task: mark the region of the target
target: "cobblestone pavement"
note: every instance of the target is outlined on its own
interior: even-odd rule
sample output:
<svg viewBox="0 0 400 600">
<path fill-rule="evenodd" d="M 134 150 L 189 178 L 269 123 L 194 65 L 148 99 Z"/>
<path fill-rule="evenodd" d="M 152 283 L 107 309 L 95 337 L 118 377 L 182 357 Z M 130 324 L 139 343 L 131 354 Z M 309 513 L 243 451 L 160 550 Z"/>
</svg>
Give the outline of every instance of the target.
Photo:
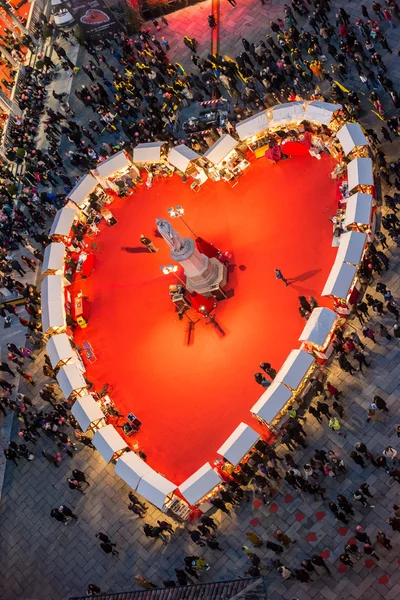
<svg viewBox="0 0 400 600">
<path fill-rule="evenodd" d="M 200 549 L 192 544 L 184 526 L 178 526 L 169 545 L 150 541 L 141 533 L 142 519 L 132 516 L 127 509 L 127 487 L 99 457 L 96 452 L 80 446 L 72 459 L 66 456 L 58 469 L 41 457 L 42 448 L 54 453 L 55 443 L 43 435 L 34 448 L 35 460 L 31 463 L 20 461 L 18 467 L 8 462 L 0 505 L 1 599 L 63 600 L 85 591 L 89 582 L 97 583 L 104 591 L 114 592 L 134 589 L 134 575 L 141 573 L 158 584 L 174 577 L 174 568 L 182 565 L 185 554 L 199 554 Z M 374 495 L 375 509 L 359 508 L 347 527 L 341 528 L 334 519 L 325 501 L 310 502 L 310 498 L 280 485 L 271 505 L 245 503 L 228 516 L 217 513 L 216 518 L 220 524 L 217 536 L 224 552 L 201 551 L 213 567 L 202 577 L 205 581 L 241 576 L 249 564 L 239 547 L 248 540 L 244 533 L 252 529 L 265 540 L 271 538 L 278 527 L 283 529 L 298 542 L 283 554 L 282 563 L 296 568 L 300 560 L 313 553 L 325 551 L 333 575 L 315 575 L 313 584 L 284 583 L 267 565 L 273 554 L 262 547 L 258 551 L 265 565 L 262 572 L 270 577 L 269 598 L 273 600 L 343 599 L 349 600 L 392 599 L 399 597 L 400 565 L 400 535 L 393 533 L 393 551 L 377 549 L 381 562 L 366 566 L 364 557 L 347 573 L 338 572 L 338 557 L 345 543 L 355 532 L 356 525 L 361 522 L 372 538 L 380 528 L 391 536 L 387 522 L 393 502 L 400 500 L 398 484 L 384 472 L 369 466 L 363 470 L 346 458 L 347 473 L 334 481 L 324 481 L 330 500 L 340 491 L 348 497 L 363 480 L 368 482 Z M 395 426 L 398 422 L 400 390 L 400 351 L 395 340 L 382 339 L 378 344 L 367 344 L 371 368 L 354 377 L 338 372 L 337 367 L 330 367 L 330 377 L 343 392 L 345 437 L 339 437 L 324 424 L 320 426 L 310 415 L 306 425 L 308 448 L 297 452 L 294 458 L 302 465 L 311 455 L 314 448 L 332 449 L 344 457 L 358 440 L 362 439 L 374 454 L 380 454 L 388 442 L 398 448 Z M 255 42 L 265 34 L 269 21 L 282 14 L 283 1 L 265 4 L 240 0 L 236 9 L 226 2 L 221 5 L 220 53 L 234 56 L 242 50 L 241 36 Z M 169 26 L 160 32 L 171 44 L 171 58 L 190 68 L 190 53 L 181 41 L 184 34 L 194 37 L 199 41 L 201 55 L 209 53 L 210 33 L 206 20 L 211 5 L 207 2 L 168 16 Z M 400 267 L 397 260 L 400 250 L 390 245 L 391 266 L 382 278 L 397 299 L 400 295 Z M 366 423 L 366 410 L 376 392 L 386 400 L 391 411 L 385 419 L 376 423 Z M 85 496 L 70 490 L 65 482 L 72 467 L 84 470 L 91 484 Z M 72 508 L 80 518 L 66 527 L 50 518 L 50 510 L 64 502 Z M 44 381 L 42 374 L 43 357 L 39 356 L 31 368 L 37 386 L 22 385 L 20 390 L 34 398 Z M 119 557 L 104 555 L 94 535 L 100 531 L 105 532 L 118 544 Z M 398 58 L 396 53 L 383 56 L 396 87 L 400 82 L 400 71 L 396 69 Z M 381 124 L 366 104 L 362 122 L 377 125 Z M 388 31 L 388 43 L 396 50 L 400 29 Z M 399 142 L 383 146 L 389 157 L 398 155 Z M 162 513 L 150 507 L 146 521 L 153 524 Z M 350 2 L 344 6 L 353 17 L 358 16 L 358 3 Z M 93 112 L 79 105 L 77 118 L 80 122 Z M 83 73 L 72 82 L 74 86 L 90 82 Z M 391 328 L 394 320 L 386 315 L 382 321 Z M 14 439 L 18 431 L 18 420 L 13 427 Z M 360 88 L 359 82 L 351 80 L 352 87 Z M 377 326 L 377 318 L 371 318 L 372 328 Z M 20 335 L 20 330 L 15 323 L 15 335 Z M 391 110 L 389 103 L 385 98 L 385 108 Z M 34 399 L 35 406 L 41 406 L 40 400 Z M 76 109 L 74 96 L 70 104 Z"/>
</svg>

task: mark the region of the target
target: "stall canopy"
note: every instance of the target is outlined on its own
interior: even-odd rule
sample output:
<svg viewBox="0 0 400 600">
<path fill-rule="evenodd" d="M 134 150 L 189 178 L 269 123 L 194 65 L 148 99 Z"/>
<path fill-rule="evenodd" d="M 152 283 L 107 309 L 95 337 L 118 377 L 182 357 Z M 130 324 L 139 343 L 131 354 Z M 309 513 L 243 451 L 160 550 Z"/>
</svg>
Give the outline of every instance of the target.
<svg viewBox="0 0 400 600">
<path fill-rule="evenodd" d="M 53 242 L 46 247 L 44 253 L 44 257 L 42 265 L 42 275 L 57 274 L 61 274 L 62 268 L 63 270 L 65 251 L 65 245 L 60 242 Z"/>
<path fill-rule="evenodd" d="M 184 173 L 192 161 L 195 161 L 202 157 L 200 155 L 184 144 L 181 144 L 171 149 L 171 150 L 168 156 L 168 161 L 171 165 L 175 167 Z"/>
<path fill-rule="evenodd" d="M 318 122 L 322 124 L 329 125 L 333 115 L 333 113 L 342 108 L 342 105 L 323 102 L 324 101 L 315 100 L 306 104 L 304 115 L 304 119 L 306 120 Z"/>
<path fill-rule="evenodd" d="M 368 145 L 367 140 L 359 124 L 357 123 L 346 123 L 341 129 L 337 131 L 336 135 L 339 141 L 346 156 L 353 150 L 357 147 L 361 146 Z"/>
<path fill-rule="evenodd" d="M 136 490 L 142 477 L 153 472 L 153 469 L 133 452 L 129 452 L 122 455 L 117 461 L 115 468 L 115 473 L 129 486 L 134 490 Z"/>
<path fill-rule="evenodd" d="M 78 363 L 79 359 L 75 351 L 72 347 L 68 337 L 66 333 L 57 334 L 52 336 L 47 343 L 46 349 L 53 369 L 57 367 L 61 363 L 66 364 L 64 363 L 73 362 Z"/>
<path fill-rule="evenodd" d="M 239 144 L 236 140 L 228 134 L 224 134 L 204 153 L 203 157 L 215 165 L 217 165 Z"/>
<path fill-rule="evenodd" d="M 323 307 L 317 307 L 312 312 L 299 338 L 299 341 L 304 342 L 309 342 L 319 347 L 323 347 L 333 327 L 338 318 L 338 315 L 330 309 Z"/>
<path fill-rule="evenodd" d="M 41 288 L 42 327 L 43 334 L 45 334 L 52 330 L 62 329 L 66 330 L 66 320 L 63 285 L 63 279 L 61 275 L 49 275 L 42 281 Z"/>
<path fill-rule="evenodd" d="M 137 492 L 147 500 L 160 509 L 162 509 L 169 495 L 177 489 L 177 485 L 171 482 L 157 472 L 153 470 L 149 473 L 146 473 L 141 479 L 137 488 Z"/>
<path fill-rule="evenodd" d="M 57 381 L 62 392 L 65 398 L 68 399 L 74 391 L 78 392 L 81 391 L 87 387 L 87 384 L 83 376 L 81 368 L 79 368 L 77 364 L 71 363 L 65 365 L 61 368 L 56 376 Z"/>
<path fill-rule="evenodd" d="M 221 483 L 221 479 L 217 473 L 213 469 L 209 463 L 206 463 L 193 474 L 182 484 L 178 487 L 180 492 L 190 505 L 194 505 L 211 491 L 218 485 Z"/>
<path fill-rule="evenodd" d="M 276 381 L 286 385 L 293 390 L 297 389 L 308 370 L 312 365 L 314 361 L 314 357 L 310 354 L 300 349 L 292 350 L 279 371 L 276 376 Z"/>
<path fill-rule="evenodd" d="M 93 438 L 92 443 L 99 452 L 104 460 L 108 463 L 113 459 L 114 454 L 123 451 L 127 449 L 127 444 L 120 434 L 116 430 L 113 425 L 107 425 L 97 430 Z"/>
<path fill-rule="evenodd" d="M 113 175 L 116 172 L 125 168 L 132 166 L 131 162 L 124 151 L 120 151 L 98 165 L 94 171 L 95 175 L 102 178 L 106 178 Z"/>
<path fill-rule="evenodd" d="M 267 129 L 269 124 L 269 121 L 266 109 L 248 118 L 241 122 L 236 125 L 236 131 L 241 141 L 243 141 L 252 136 L 258 135 Z"/>
<path fill-rule="evenodd" d="M 161 161 L 161 149 L 165 142 L 152 142 L 148 143 L 142 143 L 137 145 L 134 149 L 133 154 L 133 158 L 134 162 L 141 163 L 156 163 Z"/>
<path fill-rule="evenodd" d="M 226 441 L 217 451 L 218 454 L 224 457 L 227 461 L 236 466 L 246 454 L 255 444 L 260 437 L 260 434 L 244 423 L 242 422 L 229 437 Z"/>
<path fill-rule="evenodd" d="M 70 206 L 65 206 L 57 212 L 53 221 L 52 226 L 49 233 L 50 237 L 54 235 L 62 236 L 64 237 L 69 235 L 72 226 L 75 218 L 78 213 L 78 207 L 74 208 Z"/>
<path fill-rule="evenodd" d="M 353 281 L 356 274 L 357 268 L 353 265 L 348 264 L 336 259 L 323 289 L 321 296 L 333 296 L 342 299 L 346 298 L 350 290 Z"/>
<path fill-rule="evenodd" d="M 273 382 L 254 405 L 251 409 L 251 413 L 267 423 L 271 423 L 292 397 L 292 392 L 286 386 L 275 380 Z"/>
<path fill-rule="evenodd" d="M 339 248 L 338 248 L 336 260 L 353 265 L 359 265 L 367 240 L 367 235 L 363 233 L 355 231 L 351 231 L 341 234 L 340 239 Z"/>
<path fill-rule="evenodd" d="M 77 206 L 81 206 L 82 204 L 89 195 L 91 193 L 97 188 L 98 182 L 91 174 L 87 174 L 83 176 L 71 191 L 68 196 L 68 199 L 75 203 Z"/>
<path fill-rule="evenodd" d="M 371 222 L 371 215 L 373 203 L 373 198 L 371 194 L 355 193 L 347 199 L 344 226 L 347 228 L 354 224 L 369 225 Z"/>
<path fill-rule="evenodd" d="M 105 424 L 105 417 L 100 407 L 91 395 L 89 394 L 79 398 L 77 398 L 71 408 L 71 413 L 78 423 L 83 432 L 86 432 L 91 425 L 95 424 L 104 419 Z"/>
<path fill-rule="evenodd" d="M 304 117 L 304 101 L 296 101 L 298 102 L 293 102 L 281 104 L 274 106 L 271 111 L 272 115 L 272 125 L 278 124 L 282 124 L 297 120 L 301 121 Z"/>
<path fill-rule="evenodd" d="M 372 166 L 372 160 L 369 158 L 355 158 L 349 163 L 347 167 L 348 177 L 348 188 L 350 192 L 359 185 L 364 185 L 373 186 L 374 182 Z"/>
</svg>

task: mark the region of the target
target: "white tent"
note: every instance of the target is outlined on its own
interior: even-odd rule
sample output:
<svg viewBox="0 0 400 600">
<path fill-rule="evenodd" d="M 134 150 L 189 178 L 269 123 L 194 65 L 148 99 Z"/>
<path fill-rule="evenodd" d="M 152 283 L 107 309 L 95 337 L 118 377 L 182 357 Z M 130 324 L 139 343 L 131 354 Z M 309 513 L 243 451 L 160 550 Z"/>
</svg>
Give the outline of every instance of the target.
<svg viewBox="0 0 400 600">
<path fill-rule="evenodd" d="M 81 366 L 80 360 L 76 352 L 72 347 L 69 339 L 66 333 L 59 333 L 61 334 L 51 336 L 47 343 L 46 348 L 53 369 L 54 369 L 65 364 L 73 362 Z"/>
<path fill-rule="evenodd" d="M 345 228 L 350 228 L 354 224 L 369 225 L 371 222 L 371 218 L 373 202 L 373 198 L 371 194 L 356 193 L 347 198 L 345 219 L 344 224 Z"/>
<path fill-rule="evenodd" d="M 153 469 L 151 473 L 146 473 L 141 479 L 137 488 L 137 492 L 147 500 L 160 509 L 162 509 L 170 494 L 176 490 L 177 486 L 155 471 Z"/>
<path fill-rule="evenodd" d="M 236 125 L 236 131 L 241 141 L 243 141 L 250 137 L 257 135 L 268 129 L 269 121 L 266 110 L 264 110 L 242 121 Z"/>
<path fill-rule="evenodd" d="M 122 452 L 128 449 L 127 444 L 120 434 L 116 430 L 113 425 L 107 425 L 97 430 L 93 438 L 92 443 L 99 452 L 104 460 L 108 463 L 113 459 L 115 454 L 122 454 Z"/>
<path fill-rule="evenodd" d="M 129 159 L 123 150 L 111 156 L 106 160 L 98 164 L 95 170 L 92 171 L 95 176 L 102 178 L 106 178 L 113 175 L 116 172 L 125 168 L 132 166 L 132 162 Z"/>
<path fill-rule="evenodd" d="M 374 180 L 372 166 L 372 160 L 369 158 L 355 158 L 349 163 L 347 167 L 348 179 L 348 188 L 350 193 L 359 185 L 363 185 L 374 186 Z"/>
<path fill-rule="evenodd" d="M 314 357 L 310 354 L 300 349 L 292 350 L 279 371 L 276 376 L 276 381 L 286 385 L 286 386 L 295 391 L 298 388 L 307 372 L 314 362 Z"/>
<path fill-rule="evenodd" d="M 228 134 L 224 134 L 204 153 L 203 157 L 215 165 L 217 165 L 222 162 L 225 157 L 237 146 L 239 142 L 238 142 L 232 137 Z"/>
<path fill-rule="evenodd" d="M 77 206 L 81 206 L 82 204 L 89 195 L 91 193 L 95 190 L 98 185 L 98 181 L 89 173 L 82 177 L 68 195 L 68 199 L 75 203 Z"/>
<path fill-rule="evenodd" d="M 49 275 L 42 281 L 41 288 L 42 329 L 43 333 L 46 334 L 57 330 L 61 331 L 66 329 L 66 320 L 64 296 L 63 285 L 63 279 L 61 275 Z"/>
<path fill-rule="evenodd" d="M 354 266 L 347 263 L 344 263 L 340 260 L 335 260 L 333 266 L 323 289 L 321 296 L 333 296 L 342 299 L 346 299 L 350 290 L 353 281 L 356 274 L 357 268 Z"/>
<path fill-rule="evenodd" d="M 367 140 L 359 124 L 360 123 L 346 123 L 341 129 L 337 131 L 336 136 L 338 139 L 346 156 L 356 147 L 368 145 Z"/>
<path fill-rule="evenodd" d="M 171 165 L 175 167 L 184 173 L 192 161 L 195 161 L 202 157 L 183 143 L 171 149 L 168 156 L 168 161 Z"/>
<path fill-rule="evenodd" d="M 354 265 L 358 265 L 362 257 L 367 239 L 367 235 L 363 233 L 355 231 L 342 233 L 340 237 L 339 247 L 337 253 L 336 260 L 342 262 Z"/>
<path fill-rule="evenodd" d="M 142 477 L 153 472 L 153 469 L 143 460 L 133 452 L 129 452 L 122 455 L 117 461 L 115 468 L 115 473 L 130 487 L 135 491 Z"/>
<path fill-rule="evenodd" d="M 88 394 L 84 396 L 76 399 L 71 408 L 71 413 L 78 423 L 83 432 L 85 432 L 92 426 L 100 426 L 100 422 L 105 426 L 106 422 L 104 414 L 100 407 L 94 399 L 92 395 Z"/>
<path fill-rule="evenodd" d="M 323 347 L 332 329 L 338 318 L 338 316 L 335 312 L 328 308 L 322 307 L 316 307 L 312 312 L 299 338 L 299 341 L 304 342 L 310 342 L 316 346 Z"/>
<path fill-rule="evenodd" d="M 50 230 L 49 236 L 57 235 L 64 237 L 68 236 L 75 219 L 79 211 L 78 207 L 65 206 L 57 212 L 53 221 L 52 226 Z"/>
<path fill-rule="evenodd" d="M 56 377 L 57 381 L 64 396 L 67 400 L 75 391 L 79 396 L 86 390 L 87 386 L 86 380 L 83 376 L 81 368 L 77 364 L 69 363 L 61 367 Z"/>
<path fill-rule="evenodd" d="M 281 124 L 287 124 L 293 121 L 299 121 L 301 122 L 304 118 L 304 101 L 297 101 L 276 105 L 271 109 L 272 119 L 271 125 L 274 126 Z M 268 113 L 271 111 L 267 111 L 267 115 Z"/>
<path fill-rule="evenodd" d="M 239 463 L 249 450 L 253 447 L 260 437 L 260 434 L 244 423 L 242 422 L 234 431 L 225 442 L 217 451 L 218 454 L 222 456 L 228 461 L 235 466 Z"/>
<path fill-rule="evenodd" d="M 53 242 L 46 247 L 44 253 L 44 257 L 42 265 L 42 275 L 57 274 L 62 274 L 63 267 L 64 263 L 65 249 L 65 245 L 60 242 Z"/>
<path fill-rule="evenodd" d="M 305 108 L 304 119 L 310 121 L 314 121 L 322 124 L 329 125 L 330 122 L 334 113 L 342 108 L 342 105 L 323 102 L 324 101 L 314 100 L 316 101 L 307 102 Z"/>
<path fill-rule="evenodd" d="M 194 473 L 184 482 L 179 487 L 180 492 L 190 505 L 194 505 L 221 483 L 221 479 L 217 473 L 213 469 L 209 463 L 206 463 Z"/>
<path fill-rule="evenodd" d="M 165 142 L 151 142 L 149 143 L 141 143 L 137 145 L 134 149 L 133 154 L 133 159 L 135 163 L 157 163 L 161 161 L 161 149 Z"/>
<path fill-rule="evenodd" d="M 267 423 L 271 423 L 278 414 L 292 397 L 292 392 L 286 386 L 275 380 L 271 384 L 251 409 L 251 413 L 255 416 L 258 417 Z"/>
</svg>

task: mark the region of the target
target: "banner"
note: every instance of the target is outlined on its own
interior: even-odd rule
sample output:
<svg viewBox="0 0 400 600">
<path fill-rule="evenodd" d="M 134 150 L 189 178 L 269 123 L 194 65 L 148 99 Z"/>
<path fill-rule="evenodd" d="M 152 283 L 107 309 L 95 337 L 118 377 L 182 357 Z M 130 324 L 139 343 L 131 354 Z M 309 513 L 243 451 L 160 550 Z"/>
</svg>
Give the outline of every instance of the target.
<svg viewBox="0 0 400 600">
<path fill-rule="evenodd" d="M 97 37 L 102 34 L 111 31 L 119 30 L 122 28 L 111 10 L 104 0 L 69 0 L 66 3 L 75 19 L 77 24 L 83 29 L 84 33 L 90 37 Z"/>
</svg>

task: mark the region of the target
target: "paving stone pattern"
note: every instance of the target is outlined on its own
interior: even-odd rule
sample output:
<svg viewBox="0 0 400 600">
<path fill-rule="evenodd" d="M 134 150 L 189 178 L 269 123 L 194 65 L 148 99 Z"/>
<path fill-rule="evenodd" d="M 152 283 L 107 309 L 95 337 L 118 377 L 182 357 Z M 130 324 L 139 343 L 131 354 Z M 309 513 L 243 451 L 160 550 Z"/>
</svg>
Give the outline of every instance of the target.
<svg viewBox="0 0 400 600">
<path fill-rule="evenodd" d="M 311 502 L 309 497 L 278 484 L 273 503 L 267 506 L 258 502 L 250 487 L 251 501 L 234 510 L 231 516 L 215 514 L 219 523 L 218 536 L 223 552 L 200 549 L 192 544 L 184 526 L 178 525 L 169 545 L 147 540 L 141 532 L 143 521 L 127 510 L 127 487 L 99 457 L 97 452 L 80 446 L 72 459 L 66 456 L 58 469 L 41 457 L 41 448 L 53 453 L 57 448 L 52 440 L 43 435 L 34 448 L 34 462 L 7 463 L 0 509 L 0 599 L 65 600 L 71 596 L 83 593 L 91 581 L 106 591 L 114 592 L 134 589 L 134 575 L 141 573 L 158 584 L 174 576 L 174 568 L 182 566 L 184 555 L 203 553 L 212 567 L 201 579 L 207 581 L 242 576 L 249 564 L 239 547 L 248 541 L 244 533 L 253 529 L 263 540 L 271 539 L 277 528 L 282 528 L 297 542 L 282 554 L 282 563 L 296 568 L 300 560 L 316 552 L 326 551 L 333 576 L 318 574 L 312 583 L 283 582 L 268 564 L 274 555 L 262 547 L 258 551 L 264 562 L 262 573 L 268 575 L 270 582 L 268 598 L 272 600 L 347 599 L 380 599 L 393 600 L 399 596 L 400 567 L 400 535 L 392 533 L 387 522 L 392 504 L 399 501 L 399 485 L 384 472 L 369 466 L 363 470 L 346 457 L 347 472 L 334 481 L 323 479 L 330 499 L 340 492 L 351 498 L 352 492 L 363 480 L 368 482 L 374 495 L 375 509 L 357 508 L 346 533 L 335 521 L 327 506 L 328 500 Z M 370 368 L 354 377 L 339 372 L 335 365 L 329 367 L 329 376 L 343 392 L 344 417 L 342 430 L 347 436 L 339 436 L 310 416 L 305 426 L 309 448 L 296 452 L 295 458 L 301 465 L 311 457 L 314 448 L 333 449 L 344 458 L 358 440 L 362 439 L 375 454 L 380 454 L 389 442 L 400 450 L 395 432 L 399 411 L 400 351 L 395 339 L 383 339 L 377 344 L 367 343 Z M 223 1 L 221 8 L 220 53 L 234 56 L 242 50 L 241 36 L 253 42 L 264 37 L 270 20 L 282 15 L 283 1 L 265 4 L 238 0 L 237 9 Z M 201 56 L 209 52 L 211 37 L 206 19 L 211 7 L 208 1 L 168 16 L 169 26 L 157 34 L 166 36 L 171 46 L 170 57 L 190 68 L 190 51 L 181 43 L 184 34 L 198 39 Z M 362 523 L 372 539 L 380 528 L 393 538 L 393 551 L 376 549 L 381 561 L 367 569 L 364 557 L 347 573 L 338 573 L 338 558 L 345 542 L 354 534 L 357 523 Z M 399 249 L 390 245 L 391 269 L 382 278 L 397 299 L 400 295 Z M 366 410 L 376 392 L 386 399 L 390 409 L 389 415 L 377 423 L 366 423 Z M 91 484 L 84 496 L 68 488 L 66 478 L 73 467 L 84 470 Z M 41 354 L 30 369 L 36 380 L 35 388 L 22 382 L 21 391 L 35 397 L 35 406 L 42 406 L 36 394 L 45 380 L 41 373 L 44 360 Z M 50 518 L 50 510 L 64 502 L 72 508 L 80 518 L 66 527 Z M 104 555 L 94 535 L 100 531 L 107 533 L 118 545 L 119 557 Z M 396 53 L 383 56 L 395 85 L 400 84 Z M 80 124 L 94 113 L 89 109 L 81 109 L 73 96 L 71 102 Z M 363 122 L 369 125 L 382 124 L 365 106 Z M 344 5 L 353 18 L 359 17 L 359 3 L 349 2 Z M 396 51 L 400 28 L 388 31 L 389 42 Z M 146 521 L 153 525 L 162 513 L 150 506 Z M 398 156 L 399 143 L 383 145 L 389 157 Z M 72 87 L 90 82 L 83 73 L 74 78 Z M 11 334 L 19 336 L 22 330 L 14 322 Z M 77 58 L 79 64 L 88 58 L 81 49 Z M 391 328 L 394 320 L 386 315 L 382 321 Z M 19 421 L 13 423 L 13 438 L 17 437 Z M 10 334 L 2 332 L 2 348 Z M 377 318 L 371 318 L 371 326 L 376 328 Z M 354 86 L 359 89 L 360 83 L 353 79 Z M 385 108 L 392 110 L 386 98 Z"/>
</svg>

